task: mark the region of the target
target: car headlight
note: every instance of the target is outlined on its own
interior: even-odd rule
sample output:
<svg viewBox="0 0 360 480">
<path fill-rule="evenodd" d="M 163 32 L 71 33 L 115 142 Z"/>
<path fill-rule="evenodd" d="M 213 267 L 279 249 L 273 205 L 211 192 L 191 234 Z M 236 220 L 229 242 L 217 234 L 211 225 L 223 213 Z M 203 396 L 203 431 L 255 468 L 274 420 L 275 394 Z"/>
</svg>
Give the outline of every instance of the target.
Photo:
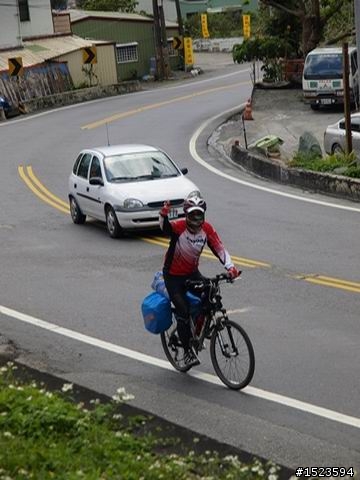
<svg viewBox="0 0 360 480">
<path fill-rule="evenodd" d="M 191 192 L 190 193 L 187 197 L 187 198 L 196 197 L 201 197 L 201 194 L 199 190 L 195 190 Z"/>
<path fill-rule="evenodd" d="M 133 198 L 126 198 L 124 202 L 124 208 L 127 209 L 134 209 L 141 208 L 144 206 L 142 202 L 140 200 Z"/>
</svg>

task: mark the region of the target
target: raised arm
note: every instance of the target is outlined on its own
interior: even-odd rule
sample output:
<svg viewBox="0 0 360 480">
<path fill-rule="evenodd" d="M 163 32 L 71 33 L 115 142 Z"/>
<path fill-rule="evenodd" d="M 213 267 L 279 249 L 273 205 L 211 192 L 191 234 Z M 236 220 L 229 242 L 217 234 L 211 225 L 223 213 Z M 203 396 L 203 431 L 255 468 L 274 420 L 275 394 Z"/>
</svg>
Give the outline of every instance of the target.
<svg viewBox="0 0 360 480">
<path fill-rule="evenodd" d="M 172 226 L 168 218 L 168 214 L 170 209 L 170 202 L 166 201 L 161 209 L 159 213 L 159 222 L 161 230 L 167 235 L 171 235 L 173 231 Z"/>
</svg>

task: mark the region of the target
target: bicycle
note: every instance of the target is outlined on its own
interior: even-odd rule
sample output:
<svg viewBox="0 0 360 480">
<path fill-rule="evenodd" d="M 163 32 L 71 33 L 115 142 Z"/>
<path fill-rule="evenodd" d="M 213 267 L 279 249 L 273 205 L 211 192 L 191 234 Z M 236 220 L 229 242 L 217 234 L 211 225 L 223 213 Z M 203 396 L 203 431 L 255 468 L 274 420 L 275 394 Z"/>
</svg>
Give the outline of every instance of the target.
<svg viewBox="0 0 360 480">
<path fill-rule="evenodd" d="M 248 335 L 242 327 L 229 319 L 225 308 L 222 303 L 220 284 L 224 282 L 232 283 L 227 274 L 223 273 L 211 278 L 205 278 L 187 282 L 187 288 L 201 293 L 201 309 L 196 322 L 191 317 L 190 322 L 192 336 L 190 341 L 197 354 L 205 348 L 205 340 L 210 340 L 210 356 L 214 370 L 222 382 L 231 389 L 240 390 L 247 386 L 253 378 L 255 367 L 255 358 L 253 346 Z M 177 327 L 175 309 L 172 307 L 173 321 L 169 329 L 161 333 L 161 341 L 166 357 L 174 368 L 181 372 L 187 372 L 191 367 L 184 364 L 184 351 L 177 334 Z"/>
</svg>

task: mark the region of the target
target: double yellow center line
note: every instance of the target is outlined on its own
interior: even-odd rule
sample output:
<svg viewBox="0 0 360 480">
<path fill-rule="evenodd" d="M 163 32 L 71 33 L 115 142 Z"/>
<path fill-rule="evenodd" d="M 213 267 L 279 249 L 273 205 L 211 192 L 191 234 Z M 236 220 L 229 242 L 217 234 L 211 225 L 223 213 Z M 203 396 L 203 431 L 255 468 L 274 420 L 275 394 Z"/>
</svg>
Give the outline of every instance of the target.
<svg viewBox="0 0 360 480">
<path fill-rule="evenodd" d="M 21 178 L 31 191 L 39 198 L 44 202 L 62 212 L 68 214 L 70 213 L 69 205 L 64 201 L 55 195 L 46 188 L 35 175 L 31 166 L 23 166 L 21 164 L 18 168 L 18 172 Z"/>
<path fill-rule="evenodd" d="M 19 165 L 18 170 L 19 176 L 33 193 L 45 203 L 65 214 L 70 214 L 69 204 L 49 191 L 35 175 L 31 166 L 25 166 Z M 360 282 L 354 282 L 336 278 L 314 274 L 310 275 L 302 275 L 297 274 L 289 276 L 290 278 L 314 284 L 338 289 L 354 293 L 360 293 Z M 235 264 L 242 267 L 251 268 L 272 268 L 271 264 L 242 257 L 232 255 L 232 259 Z M 168 239 L 161 237 L 155 237 L 140 237 L 141 240 L 151 244 L 160 246 L 164 248 L 168 248 Z M 217 260 L 209 249 L 204 249 L 202 256 L 213 260 Z"/>
<path fill-rule="evenodd" d="M 321 285 L 331 287 L 348 291 L 356 293 L 360 293 L 360 283 L 345 280 L 332 277 L 324 276 L 315 274 L 313 275 L 297 275 L 293 278 L 306 281 L 313 284 Z"/>
</svg>

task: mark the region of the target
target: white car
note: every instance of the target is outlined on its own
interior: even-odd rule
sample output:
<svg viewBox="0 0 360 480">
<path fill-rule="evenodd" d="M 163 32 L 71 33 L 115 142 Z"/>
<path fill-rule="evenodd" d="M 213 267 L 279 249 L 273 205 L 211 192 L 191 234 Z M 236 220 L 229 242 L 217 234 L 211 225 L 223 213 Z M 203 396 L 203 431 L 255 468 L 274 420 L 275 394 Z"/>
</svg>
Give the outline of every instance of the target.
<svg viewBox="0 0 360 480">
<path fill-rule="evenodd" d="M 182 208 L 185 198 L 194 195 L 200 195 L 199 190 L 195 184 L 185 177 L 188 172 L 187 168 L 180 169 L 165 152 L 152 146 L 136 144 L 126 144 L 86 149 L 82 150 L 76 160 L 71 174 L 69 178 L 69 199 L 71 216 L 74 224 L 81 224 L 85 222 L 87 216 L 106 222 L 108 232 L 113 239 L 122 236 L 125 230 L 148 229 L 154 229 L 159 228 L 159 211 L 163 205 L 164 201 L 169 200 L 171 207 L 169 219 L 179 218 L 184 215 Z"/>
<path fill-rule="evenodd" d="M 345 118 L 343 118 L 335 123 L 327 127 L 324 133 L 324 149 L 327 154 L 342 153 L 346 152 L 346 141 Z M 355 113 L 351 115 L 352 145 L 356 155 L 358 158 L 360 155 L 360 113 Z"/>
</svg>

